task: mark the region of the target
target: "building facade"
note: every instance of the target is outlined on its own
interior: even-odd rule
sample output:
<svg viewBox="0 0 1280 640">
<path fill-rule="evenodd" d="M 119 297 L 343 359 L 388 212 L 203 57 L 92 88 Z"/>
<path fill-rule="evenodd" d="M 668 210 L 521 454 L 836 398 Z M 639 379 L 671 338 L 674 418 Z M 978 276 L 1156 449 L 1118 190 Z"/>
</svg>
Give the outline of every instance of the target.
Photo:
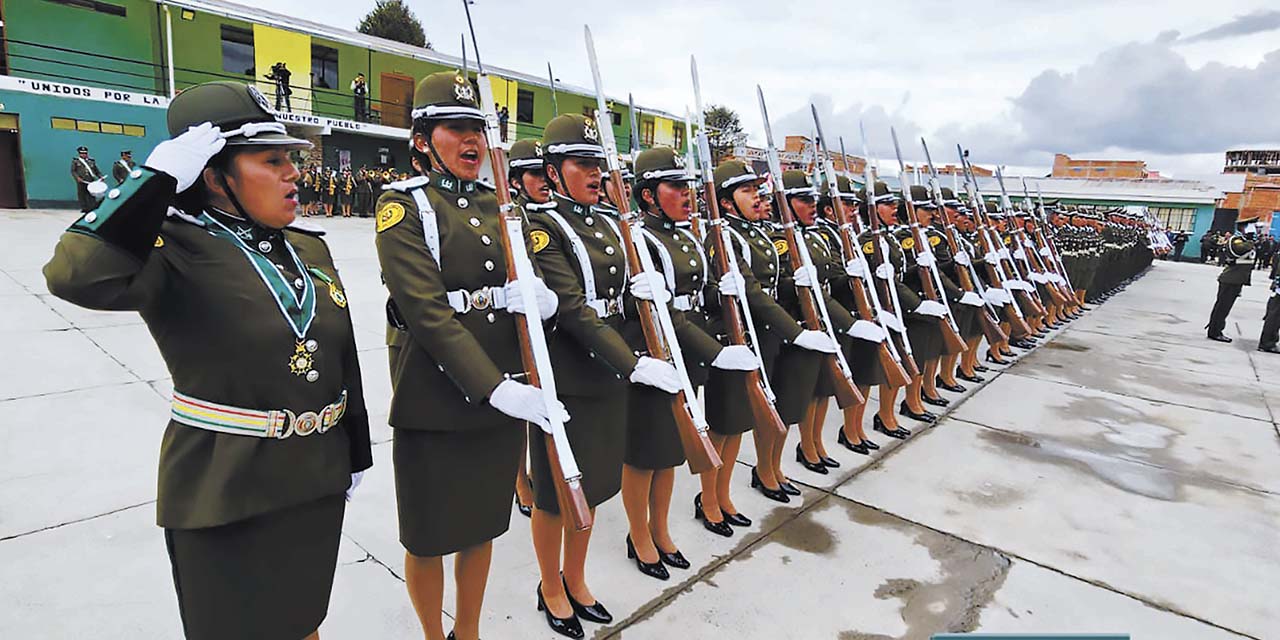
<svg viewBox="0 0 1280 640">
<path fill-rule="evenodd" d="M 1147 168 L 1145 161 L 1097 160 L 1086 160 L 1074 159 L 1065 154 L 1055 154 L 1051 177 L 1058 178 L 1111 179 L 1143 179 L 1155 177 Z"/>
<path fill-rule="evenodd" d="M 220 79 L 255 83 L 294 133 L 307 136 L 317 147 L 298 160 L 334 166 L 387 166 L 409 171 L 407 143 L 413 92 L 418 80 L 434 72 L 462 68 L 460 57 L 216 0 L 11 0 L 0 3 L 4 47 L 0 51 L 0 207 L 64 206 L 76 200 L 69 167 L 77 146 L 87 146 L 104 174 L 125 149 L 140 163 L 154 145 L 168 137 L 164 111 L 171 96 L 194 84 Z M 559 112 L 595 114 L 594 92 L 513 70 L 492 68 L 493 103 L 507 111 L 506 141 L 540 136 L 546 123 Z M 684 151 L 684 120 L 656 109 L 637 108 L 640 146 L 669 145 Z M 610 102 L 614 132 L 624 152 L 630 151 L 631 119 L 626 100 Z M 366 81 L 367 97 L 358 102 L 351 86 L 359 75 Z"/>
</svg>

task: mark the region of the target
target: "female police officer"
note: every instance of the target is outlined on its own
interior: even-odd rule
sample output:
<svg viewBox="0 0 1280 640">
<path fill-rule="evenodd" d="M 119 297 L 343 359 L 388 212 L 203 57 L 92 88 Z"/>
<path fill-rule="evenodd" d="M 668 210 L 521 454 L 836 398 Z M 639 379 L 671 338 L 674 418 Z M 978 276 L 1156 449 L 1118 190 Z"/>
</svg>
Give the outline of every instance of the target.
<svg viewBox="0 0 1280 640">
<path fill-rule="evenodd" d="M 620 491 L 625 440 L 628 381 L 675 393 L 680 387 L 674 367 L 664 361 L 634 354 L 619 332 L 624 322 L 622 297 L 627 283 L 626 263 L 618 223 L 599 209 L 602 176 L 599 161 L 605 156 L 595 121 L 578 114 L 562 114 L 548 123 L 543 138 L 545 170 L 554 192 L 548 205 L 529 205 L 532 249 L 547 282 L 559 297 L 556 332 L 550 342 L 551 357 L 556 367 L 558 390 L 575 419 L 565 427 L 583 476 L 583 490 L 589 505 L 594 508 Z M 538 605 L 553 630 L 570 637 L 583 637 L 579 618 L 607 624 L 613 618 L 592 594 L 585 579 L 585 562 L 591 531 L 566 531 L 559 510 L 545 448 L 529 448 L 535 498 L 532 531 L 542 581 L 537 590 Z"/>
<path fill-rule="evenodd" d="M 344 494 L 371 463 L 367 418 L 347 300 L 321 232 L 293 225 L 299 173 L 287 153 L 311 144 L 288 136 L 257 89 L 240 83 L 214 82 L 189 88 L 172 100 L 167 117 L 172 140 L 161 143 L 96 210 L 83 215 L 61 238 L 45 274 L 52 293 L 91 309 L 139 311 L 155 339 L 173 378 L 173 407 L 161 448 L 157 518 L 164 531 L 187 638 L 314 638 L 328 607 L 344 512 Z M 166 215 L 173 204 L 182 210 Z"/>
<path fill-rule="evenodd" d="M 389 313 L 393 393 L 389 421 L 395 432 L 393 453 L 401 541 L 407 551 L 405 578 L 411 598 L 429 640 L 443 639 L 441 616 L 444 582 L 442 557 L 456 552 L 457 602 L 453 638 L 476 639 L 491 555 L 491 541 L 508 529 L 516 475 L 524 441 L 524 422 L 547 423 L 540 391 L 510 378 L 523 370 L 513 314 L 536 308 L 544 320 L 556 311 L 556 297 L 538 280 L 538 301 L 523 301 L 513 283 L 506 284 L 497 200 L 490 187 L 477 181 L 486 149 L 483 117 L 470 84 L 459 73 L 443 72 L 424 77 L 415 92 L 410 153 L 418 167 L 431 168 L 426 174 L 388 185 L 378 205 L 376 244 L 384 279 L 390 292 Z"/>
</svg>

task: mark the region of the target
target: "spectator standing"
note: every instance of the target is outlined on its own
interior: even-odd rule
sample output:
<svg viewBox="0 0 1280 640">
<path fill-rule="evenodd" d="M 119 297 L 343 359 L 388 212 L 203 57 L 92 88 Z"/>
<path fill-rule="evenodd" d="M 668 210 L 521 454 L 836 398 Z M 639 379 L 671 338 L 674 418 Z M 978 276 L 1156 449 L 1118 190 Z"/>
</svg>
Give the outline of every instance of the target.
<svg viewBox="0 0 1280 640">
<path fill-rule="evenodd" d="M 368 89 L 366 80 L 363 73 L 359 73 L 351 83 L 351 88 L 354 98 L 355 121 L 360 122 L 365 122 L 368 117 L 367 113 L 368 107 Z"/>
<path fill-rule="evenodd" d="M 120 159 L 113 164 L 112 170 L 113 178 L 118 186 L 122 184 L 128 178 L 136 163 L 132 162 L 131 150 L 124 150 L 120 152 Z"/>
<path fill-rule="evenodd" d="M 500 127 L 500 135 L 503 142 L 507 141 L 508 135 L 509 109 L 505 106 L 503 106 L 497 110 Z"/>
</svg>

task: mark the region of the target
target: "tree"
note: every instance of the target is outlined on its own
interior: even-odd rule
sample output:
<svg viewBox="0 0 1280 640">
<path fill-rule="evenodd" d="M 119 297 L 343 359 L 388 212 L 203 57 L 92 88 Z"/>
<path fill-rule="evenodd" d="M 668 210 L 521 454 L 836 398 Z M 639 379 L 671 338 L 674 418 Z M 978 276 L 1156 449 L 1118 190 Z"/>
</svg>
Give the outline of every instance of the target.
<svg viewBox="0 0 1280 640">
<path fill-rule="evenodd" d="M 358 27 L 360 33 L 383 38 L 415 46 L 433 49 L 432 45 L 426 38 L 425 32 L 420 22 L 403 0 L 376 0 L 376 6 L 361 21 Z"/>
<path fill-rule="evenodd" d="M 734 148 L 745 143 L 748 137 L 741 124 L 738 114 L 730 108 L 720 105 L 710 105 L 704 113 L 704 118 L 707 129 L 708 140 L 714 163 L 718 163 L 725 157 L 732 154 Z"/>
</svg>

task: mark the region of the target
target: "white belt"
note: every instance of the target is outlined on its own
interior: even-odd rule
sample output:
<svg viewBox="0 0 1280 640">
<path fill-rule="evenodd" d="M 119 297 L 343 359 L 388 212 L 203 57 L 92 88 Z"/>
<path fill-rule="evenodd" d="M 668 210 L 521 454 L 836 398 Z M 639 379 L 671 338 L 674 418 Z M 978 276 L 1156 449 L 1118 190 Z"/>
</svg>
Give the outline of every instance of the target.
<svg viewBox="0 0 1280 640">
<path fill-rule="evenodd" d="M 448 292 L 447 295 L 450 306 L 459 314 L 466 314 L 473 310 L 479 311 L 491 308 L 496 309 L 503 309 L 507 306 L 504 287 L 490 286 L 471 291 L 463 289 Z"/>
<path fill-rule="evenodd" d="M 614 298 L 587 300 L 586 305 L 595 311 L 600 318 L 606 318 L 616 315 L 621 314 L 623 310 L 623 300 L 621 295 Z"/>
</svg>

